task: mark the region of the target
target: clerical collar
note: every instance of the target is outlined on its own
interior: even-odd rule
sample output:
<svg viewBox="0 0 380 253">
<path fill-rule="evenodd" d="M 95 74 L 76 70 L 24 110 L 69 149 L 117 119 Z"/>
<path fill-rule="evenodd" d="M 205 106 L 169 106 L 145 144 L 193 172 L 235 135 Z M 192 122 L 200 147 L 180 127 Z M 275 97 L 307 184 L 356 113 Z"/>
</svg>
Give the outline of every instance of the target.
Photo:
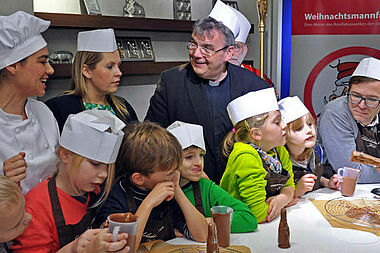
<svg viewBox="0 0 380 253">
<path fill-rule="evenodd" d="M 219 86 L 220 85 L 220 81 L 215 81 L 209 80 L 209 85 L 213 87 Z"/>
<path fill-rule="evenodd" d="M 228 72 L 227 75 L 221 80 L 219 81 L 215 81 L 209 80 L 208 79 L 209 83 L 208 82 L 209 86 L 214 87 L 218 86 L 224 82 L 228 76 Z"/>
</svg>

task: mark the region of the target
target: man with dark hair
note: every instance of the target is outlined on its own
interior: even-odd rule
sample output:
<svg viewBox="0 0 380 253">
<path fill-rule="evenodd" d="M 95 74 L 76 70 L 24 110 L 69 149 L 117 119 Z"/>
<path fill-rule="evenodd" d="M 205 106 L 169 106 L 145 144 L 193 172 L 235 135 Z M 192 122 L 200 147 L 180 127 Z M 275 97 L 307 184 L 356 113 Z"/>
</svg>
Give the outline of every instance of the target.
<svg viewBox="0 0 380 253">
<path fill-rule="evenodd" d="M 215 16 L 223 16 L 223 24 L 212 17 L 196 20 L 190 42 L 186 43 L 189 51 L 190 63 L 167 70 L 162 73 L 155 92 L 150 101 L 150 105 L 145 120 L 154 121 L 165 127 L 178 120 L 203 126 L 206 146 L 205 171 L 210 179 L 218 183 L 225 169 L 220 159 L 220 148 L 223 138 L 232 128 L 226 109 L 228 103 L 234 99 L 246 93 L 268 87 L 267 83 L 246 69 L 228 63 L 233 53 L 236 36 L 229 27 L 237 25 L 237 18 L 233 11 L 221 2 L 219 0 L 210 15 L 214 12 Z"/>
<path fill-rule="evenodd" d="M 367 154 L 380 158 L 380 125 L 379 121 L 380 103 L 380 60 L 373 58 L 365 58 L 359 64 L 352 75 L 349 84 L 349 90 L 346 96 L 338 98 L 330 102 L 325 106 L 318 123 L 318 141 L 323 145 L 328 161 L 336 172 L 338 168 L 345 166 L 361 169 L 358 180 L 359 183 L 380 183 L 380 168 L 375 168 L 371 166 L 349 162 L 352 151 L 361 151 Z"/>
</svg>

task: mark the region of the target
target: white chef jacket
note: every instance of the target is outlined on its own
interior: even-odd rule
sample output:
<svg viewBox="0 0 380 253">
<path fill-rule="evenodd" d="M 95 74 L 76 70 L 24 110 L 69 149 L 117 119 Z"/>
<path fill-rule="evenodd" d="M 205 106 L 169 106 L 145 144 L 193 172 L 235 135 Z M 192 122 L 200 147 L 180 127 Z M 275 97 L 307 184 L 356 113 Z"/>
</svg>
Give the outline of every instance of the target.
<svg viewBox="0 0 380 253">
<path fill-rule="evenodd" d="M 47 177 L 51 176 L 55 170 L 55 166 L 56 158 L 55 151 L 59 138 L 59 131 L 57 123 L 54 116 L 45 104 L 34 99 L 28 98 L 25 107 L 27 119 L 22 121 L 22 116 L 6 113 L 0 109 L 0 173 L 4 175 L 3 168 L 4 161 L 16 155 L 20 152 L 26 152 L 25 158 L 27 165 L 26 178 L 21 181 L 21 188 L 24 194 L 25 194 L 32 188 Z"/>
</svg>

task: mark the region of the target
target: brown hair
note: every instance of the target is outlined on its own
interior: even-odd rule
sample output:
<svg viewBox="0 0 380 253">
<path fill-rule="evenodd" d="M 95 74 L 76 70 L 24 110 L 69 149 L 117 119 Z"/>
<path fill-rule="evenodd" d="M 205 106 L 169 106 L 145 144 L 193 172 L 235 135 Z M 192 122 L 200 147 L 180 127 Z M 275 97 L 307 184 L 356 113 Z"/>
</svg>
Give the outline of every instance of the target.
<svg viewBox="0 0 380 253">
<path fill-rule="evenodd" d="M 0 208 L 7 208 L 15 204 L 19 204 L 23 199 L 23 195 L 20 189 L 17 184 L 8 178 L 8 177 L 0 175 Z"/>
<path fill-rule="evenodd" d="M 4 83 L 3 82 L 9 78 L 9 73 L 6 69 L 6 67 L 2 68 L 4 69 L 0 69 L 0 84 Z M 29 56 L 19 61 L 19 63 L 21 63 L 23 65 L 25 63 Z"/>
<path fill-rule="evenodd" d="M 4 68 L 0 70 L 0 84 L 1 84 L 6 80 L 7 80 L 9 74 L 7 70 L 5 69 L 7 68 Z"/>
<path fill-rule="evenodd" d="M 380 81 L 380 80 L 375 79 L 370 77 L 360 76 L 354 76 L 350 78 L 349 83 L 349 89 L 351 88 L 352 84 L 356 84 L 365 82 L 369 82 Z"/>
<path fill-rule="evenodd" d="M 232 130 L 226 135 L 223 141 L 221 151 L 221 158 L 225 165 L 226 164 L 229 156 L 232 151 L 233 147 L 236 142 L 253 142 L 250 132 L 251 128 L 261 128 L 265 123 L 269 113 L 265 113 L 250 117 L 235 124 L 234 128 L 235 134 Z"/>
<path fill-rule="evenodd" d="M 182 148 L 175 136 L 157 124 L 148 121 L 141 123 L 130 123 L 124 128 L 125 135 L 120 150 L 118 158 L 118 164 L 120 167 L 124 176 L 130 176 L 134 173 L 137 172 L 145 176 L 147 176 L 156 171 L 165 171 L 174 168 L 178 169 L 182 162 L 183 157 Z"/>
<path fill-rule="evenodd" d="M 90 70 L 94 70 L 96 68 L 96 64 L 100 62 L 103 58 L 103 53 L 99 52 L 78 51 L 75 55 L 72 67 L 72 77 L 71 81 L 70 90 L 64 92 L 63 94 L 71 94 L 79 96 L 83 98 L 88 94 L 87 89 L 85 77 L 82 73 L 83 66 L 87 65 Z M 117 112 L 124 117 L 124 115 L 129 116 L 129 112 L 128 112 L 126 107 L 122 100 L 118 97 L 112 94 L 106 95 L 107 100 L 109 99 L 115 107 Z"/>
<path fill-rule="evenodd" d="M 286 132 L 287 136 L 290 136 L 290 132 L 296 132 L 303 124 L 302 117 L 299 118 L 287 124 L 286 128 Z M 300 161 L 304 161 L 310 158 L 311 155 L 313 151 L 313 148 L 306 148 L 302 154 L 298 156 L 296 160 Z M 307 116 L 306 123 L 311 123 L 313 126 L 315 130 L 316 128 L 316 124 L 313 116 L 309 113 L 304 116 Z M 286 146 L 289 153 L 291 157 L 295 159 L 295 158 L 294 154 L 292 154 L 290 149 Z"/>
<path fill-rule="evenodd" d="M 103 192 L 101 196 L 98 200 L 92 207 L 95 207 L 99 205 L 105 201 L 109 194 L 111 189 L 115 171 L 115 163 L 112 163 L 107 165 L 107 176 L 106 181 Z M 59 151 L 62 149 L 72 154 L 73 158 L 72 162 L 72 166 L 69 168 L 69 172 L 72 177 L 73 177 L 77 176 L 79 167 L 85 158 L 86 157 L 84 157 L 73 152 L 63 147 L 59 146 L 58 147 L 56 151 L 56 152 L 59 158 Z M 60 160 L 58 164 L 61 163 Z"/>
</svg>

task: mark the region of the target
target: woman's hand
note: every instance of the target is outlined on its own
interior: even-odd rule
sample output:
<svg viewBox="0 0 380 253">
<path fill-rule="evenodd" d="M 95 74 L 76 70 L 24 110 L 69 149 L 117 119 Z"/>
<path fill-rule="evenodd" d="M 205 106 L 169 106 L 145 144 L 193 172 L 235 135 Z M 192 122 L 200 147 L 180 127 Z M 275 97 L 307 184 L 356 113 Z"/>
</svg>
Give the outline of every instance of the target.
<svg viewBox="0 0 380 253">
<path fill-rule="evenodd" d="M 23 152 L 20 152 L 20 153 L 12 157 L 5 161 L 4 160 L 3 167 L 4 175 L 9 178 L 13 181 L 18 184 L 20 184 L 20 181 L 26 178 L 26 173 L 27 165 L 25 159 L 25 155 L 27 155 Z"/>
</svg>

